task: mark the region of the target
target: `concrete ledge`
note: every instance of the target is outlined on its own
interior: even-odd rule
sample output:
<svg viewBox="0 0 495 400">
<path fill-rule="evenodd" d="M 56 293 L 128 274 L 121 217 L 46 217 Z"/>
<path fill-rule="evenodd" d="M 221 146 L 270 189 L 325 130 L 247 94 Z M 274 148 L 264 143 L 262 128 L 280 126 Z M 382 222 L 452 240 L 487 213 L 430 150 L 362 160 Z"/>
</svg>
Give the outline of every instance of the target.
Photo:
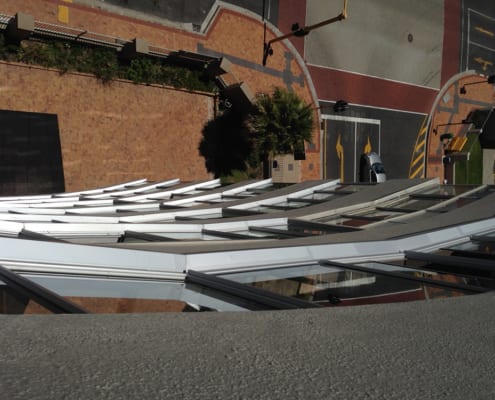
<svg viewBox="0 0 495 400">
<path fill-rule="evenodd" d="M 210 313 L 49 316 L 0 316 L 0 357 L 4 366 L 0 375 L 3 396 L 10 399 L 21 398 L 53 399 L 74 398 L 97 398 L 226 399 L 239 398 L 254 399 L 321 398 L 344 399 L 492 399 L 495 392 L 494 369 L 495 295 L 491 293 L 452 299 L 370 306 L 279 312 Z"/>
</svg>

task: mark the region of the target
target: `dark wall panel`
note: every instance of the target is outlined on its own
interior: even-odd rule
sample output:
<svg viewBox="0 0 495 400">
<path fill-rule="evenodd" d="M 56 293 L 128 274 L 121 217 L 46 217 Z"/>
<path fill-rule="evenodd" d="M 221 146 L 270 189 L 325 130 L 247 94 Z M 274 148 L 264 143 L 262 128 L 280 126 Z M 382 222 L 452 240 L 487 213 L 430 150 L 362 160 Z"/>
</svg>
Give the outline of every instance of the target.
<svg viewBox="0 0 495 400">
<path fill-rule="evenodd" d="M 64 178 L 57 116 L 52 114 L 46 114 L 10 111 L 0 110 L 0 195 L 19 195 L 64 192 Z"/>
</svg>

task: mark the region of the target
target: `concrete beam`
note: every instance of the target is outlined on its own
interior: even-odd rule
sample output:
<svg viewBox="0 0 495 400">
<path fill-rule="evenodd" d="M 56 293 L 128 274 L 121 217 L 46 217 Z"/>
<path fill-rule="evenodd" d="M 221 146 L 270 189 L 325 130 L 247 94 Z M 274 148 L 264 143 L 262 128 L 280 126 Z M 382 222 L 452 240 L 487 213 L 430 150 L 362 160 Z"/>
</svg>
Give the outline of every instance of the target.
<svg viewBox="0 0 495 400">
<path fill-rule="evenodd" d="M 228 98 L 235 107 L 246 110 L 251 106 L 254 100 L 254 95 L 247 84 L 248 83 L 243 82 L 239 82 L 235 76 L 229 72 L 222 75 L 217 76 L 216 83 L 219 88 L 224 96 Z"/>
<path fill-rule="evenodd" d="M 207 65 L 206 71 L 209 76 L 214 77 L 225 74 L 230 72 L 232 65 L 231 61 L 228 59 L 224 57 L 220 59 L 212 62 Z"/>
<path fill-rule="evenodd" d="M 149 55 L 149 46 L 147 41 L 140 38 L 136 38 L 131 41 L 125 44 L 122 50 L 121 55 L 122 59 L 131 60 L 143 55 Z"/>
<path fill-rule="evenodd" d="M 33 32 L 35 28 L 34 23 L 34 17 L 31 15 L 23 13 L 17 13 L 9 22 L 6 31 L 8 38 L 19 42 L 23 40 L 28 39 Z"/>
</svg>

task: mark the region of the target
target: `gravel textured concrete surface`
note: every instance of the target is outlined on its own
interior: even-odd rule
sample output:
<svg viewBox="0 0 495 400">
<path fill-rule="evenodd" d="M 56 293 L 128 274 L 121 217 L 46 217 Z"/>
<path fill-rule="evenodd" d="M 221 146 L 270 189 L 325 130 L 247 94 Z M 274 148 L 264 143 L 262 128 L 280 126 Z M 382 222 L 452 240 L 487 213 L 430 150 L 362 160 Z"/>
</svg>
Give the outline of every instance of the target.
<svg viewBox="0 0 495 400">
<path fill-rule="evenodd" d="M 3 399 L 167 399 L 313 399 L 493 399 L 495 395 L 495 310 L 493 293 L 445 300 L 347 308 L 269 312 L 42 316 L 0 316 L 0 332 L 2 339 L 0 347 L 0 391 Z"/>
</svg>

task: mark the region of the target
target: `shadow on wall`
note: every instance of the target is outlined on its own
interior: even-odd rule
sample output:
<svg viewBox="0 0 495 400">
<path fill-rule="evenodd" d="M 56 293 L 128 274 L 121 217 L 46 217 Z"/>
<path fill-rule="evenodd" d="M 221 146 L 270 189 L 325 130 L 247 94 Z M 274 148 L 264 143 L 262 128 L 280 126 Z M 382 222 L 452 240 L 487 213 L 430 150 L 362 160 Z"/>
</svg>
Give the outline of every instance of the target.
<svg viewBox="0 0 495 400">
<path fill-rule="evenodd" d="M 245 114 L 240 112 L 237 109 L 233 108 L 224 112 L 216 118 L 209 121 L 204 127 L 202 132 L 203 136 L 199 146 L 200 153 L 205 159 L 205 165 L 208 171 L 212 173 L 217 177 L 224 177 L 232 175 L 236 171 L 246 172 L 249 176 L 249 165 L 254 163 L 250 159 L 253 154 L 248 132 L 244 124 Z"/>
</svg>

